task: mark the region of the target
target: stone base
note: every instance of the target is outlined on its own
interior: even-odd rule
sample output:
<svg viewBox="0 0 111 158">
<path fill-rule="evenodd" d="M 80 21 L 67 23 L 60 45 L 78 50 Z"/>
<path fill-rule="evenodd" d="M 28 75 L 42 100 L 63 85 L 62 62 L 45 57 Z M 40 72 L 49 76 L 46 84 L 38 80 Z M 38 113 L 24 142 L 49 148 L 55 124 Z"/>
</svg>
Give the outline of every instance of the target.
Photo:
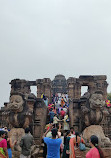
<svg viewBox="0 0 111 158">
<path fill-rule="evenodd" d="M 90 126 L 85 128 L 84 132 L 83 130 L 83 135 L 82 136 L 84 139 L 87 145 L 88 146 L 90 138 L 92 135 L 96 135 L 98 137 L 99 141 L 99 146 L 102 148 L 110 148 L 111 146 L 111 142 L 109 138 L 105 136 L 105 135 L 101 126 L 99 125 L 92 125 Z"/>
</svg>

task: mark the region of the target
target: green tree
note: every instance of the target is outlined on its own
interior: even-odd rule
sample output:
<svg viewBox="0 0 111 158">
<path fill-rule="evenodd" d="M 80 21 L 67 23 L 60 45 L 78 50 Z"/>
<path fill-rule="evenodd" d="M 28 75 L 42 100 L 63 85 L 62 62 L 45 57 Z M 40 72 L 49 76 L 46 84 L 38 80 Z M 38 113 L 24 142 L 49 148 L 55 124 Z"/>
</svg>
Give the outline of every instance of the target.
<svg viewBox="0 0 111 158">
<path fill-rule="evenodd" d="M 110 100 L 111 103 L 111 92 L 109 93 L 107 93 L 107 99 Z"/>
</svg>

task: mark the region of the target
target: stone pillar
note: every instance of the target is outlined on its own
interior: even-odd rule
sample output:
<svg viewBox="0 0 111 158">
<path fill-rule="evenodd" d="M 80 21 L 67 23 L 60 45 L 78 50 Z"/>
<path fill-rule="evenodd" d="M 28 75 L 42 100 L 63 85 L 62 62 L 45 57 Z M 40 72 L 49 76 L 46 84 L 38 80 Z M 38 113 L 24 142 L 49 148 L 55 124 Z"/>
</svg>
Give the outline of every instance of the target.
<svg viewBox="0 0 111 158">
<path fill-rule="evenodd" d="M 81 85 L 78 78 L 77 80 L 76 78 L 75 91 L 74 89 L 75 93 L 75 99 L 80 99 L 81 95 Z"/>
<path fill-rule="evenodd" d="M 41 144 L 44 131 L 46 123 L 47 117 L 47 108 L 45 104 L 42 99 L 38 98 L 37 97 L 37 102 L 34 108 L 34 119 L 33 134 L 36 145 L 39 145 L 40 147 Z"/>
<path fill-rule="evenodd" d="M 103 75 L 97 75 L 99 76 L 94 76 L 94 81 L 96 86 L 95 89 L 97 91 L 102 91 L 103 92 L 103 96 L 106 101 L 107 97 L 107 90 L 108 84 L 106 80 L 107 78 L 107 76 Z"/>
<path fill-rule="evenodd" d="M 71 77 L 70 78 L 69 77 L 67 81 L 68 89 L 68 94 L 69 98 L 74 99 L 80 99 L 81 95 L 81 85 L 78 79 Z"/>
<path fill-rule="evenodd" d="M 50 79 L 51 78 L 44 78 L 43 81 L 43 85 L 44 89 L 43 87 L 44 93 L 43 93 L 50 101 L 51 95 L 51 93 L 52 83 Z"/>
<path fill-rule="evenodd" d="M 96 84 L 93 82 L 89 82 L 88 87 L 88 92 L 92 94 L 93 93 L 95 92 L 96 88 Z"/>
<path fill-rule="evenodd" d="M 37 88 L 37 98 L 41 98 L 41 95 L 44 94 L 50 101 L 51 96 L 51 92 L 52 84 L 51 80 L 48 78 L 43 78 L 45 79 L 40 79 L 36 80 Z"/>
<path fill-rule="evenodd" d="M 71 77 L 67 79 L 68 95 L 69 97 L 70 98 L 72 99 L 75 98 L 75 88 L 76 78 Z"/>
<path fill-rule="evenodd" d="M 108 85 L 107 81 L 104 81 L 103 84 L 103 91 L 104 99 L 107 100 L 107 89 Z"/>
<path fill-rule="evenodd" d="M 41 96 L 43 93 L 43 80 L 42 79 L 38 79 L 36 80 L 37 88 L 37 98 L 41 98 Z"/>
<path fill-rule="evenodd" d="M 73 100 L 70 105 L 69 108 L 69 112 L 70 122 L 70 126 L 75 128 L 74 129 L 77 133 L 77 131 L 80 132 L 82 131 L 80 131 L 81 129 L 80 121 L 81 115 L 79 105 L 79 99 L 73 99 Z"/>
</svg>

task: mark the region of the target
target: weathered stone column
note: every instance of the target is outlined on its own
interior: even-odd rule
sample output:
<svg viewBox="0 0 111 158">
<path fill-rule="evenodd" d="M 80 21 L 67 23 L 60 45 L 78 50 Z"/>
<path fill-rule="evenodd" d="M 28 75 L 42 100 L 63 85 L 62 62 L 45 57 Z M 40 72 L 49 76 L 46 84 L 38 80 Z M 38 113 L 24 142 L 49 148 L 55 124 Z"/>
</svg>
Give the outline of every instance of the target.
<svg viewBox="0 0 111 158">
<path fill-rule="evenodd" d="M 68 95 L 69 97 L 70 98 L 72 99 L 75 98 L 75 88 L 76 78 L 71 77 L 67 79 Z"/>
<path fill-rule="evenodd" d="M 51 92 L 52 84 L 51 80 L 48 78 L 43 78 L 45 79 L 40 79 L 36 80 L 37 88 L 37 98 L 41 98 L 41 95 L 44 94 L 50 101 L 51 96 Z"/>
<path fill-rule="evenodd" d="M 99 76 L 94 76 L 94 81 L 96 85 L 96 90 L 99 90 L 103 92 L 104 99 L 107 99 L 107 89 L 108 85 L 107 80 L 106 82 L 107 76 L 105 75 L 97 75 Z"/>
<path fill-rule="evenodd" d="M 75 93 L 75 99 L 80 99 L 81 95 L 81 85 L 78 78 L 77 80 L 76 78 L 75 91 L 74 89 Z"/>
<path fill-rule="evenodd" d="M 38 79 L 36 80 L 37 88 L 37 98 L 41 98 L 41 96 L 44 92 L 43 91 L 43 80 L 42 79 Z"/>
<path fill-rule="evenodd" d="M 52 83 L 50 79 L 51 78 L 44 78 L 43 81 L 43 85 L 44 89 L 43 87 L 44 93 L 44 94 L 49 100 L 51 97 L 51 93 Z"/>
</svg>

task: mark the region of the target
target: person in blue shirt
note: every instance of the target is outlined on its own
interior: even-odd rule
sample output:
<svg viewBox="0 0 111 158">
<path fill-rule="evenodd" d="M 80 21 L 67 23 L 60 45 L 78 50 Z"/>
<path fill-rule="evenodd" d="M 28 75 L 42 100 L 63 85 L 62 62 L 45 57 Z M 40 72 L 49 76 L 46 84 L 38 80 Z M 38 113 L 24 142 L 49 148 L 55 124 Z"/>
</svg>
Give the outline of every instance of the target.
<svg viewBox="0 0 111 158">
<path fill-rule="evenodd" d="M 45 133 L 43 137 L 44 142 L 47 144 L 47 158 L 60 158 L 60 146 L 62 142 L 62 139 L 58 138 L 56 138 L 58 134 L 58 130 L 55 128 L 51 130 L 52 132 L 52 138 L 45 137 L 48 132 L 50 129 L 50 127 Z"/>
</svg>

